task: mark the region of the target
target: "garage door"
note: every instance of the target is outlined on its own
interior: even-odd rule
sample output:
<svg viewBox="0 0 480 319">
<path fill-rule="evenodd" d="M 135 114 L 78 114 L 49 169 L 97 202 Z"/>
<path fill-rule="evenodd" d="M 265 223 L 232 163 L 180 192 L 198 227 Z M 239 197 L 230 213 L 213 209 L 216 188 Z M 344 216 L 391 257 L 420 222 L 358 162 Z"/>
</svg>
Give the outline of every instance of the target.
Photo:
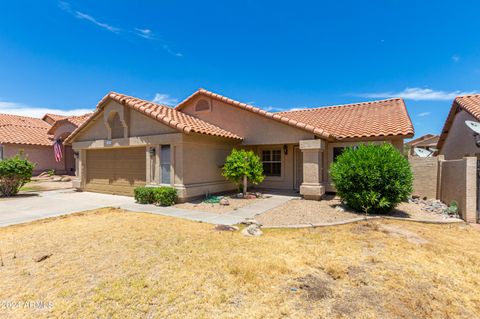
<svg viewBox="0 0 480 319">
<path fill-rule="evenodd" d="M 138 147 L 134 148 L 114 149 L 90 150 L 87 151 L 87 168 L 86 191 L 132 196 L 135 187 L 144 186 L 146 183 L 146 149 L 143 147 Z"/>
</svg>

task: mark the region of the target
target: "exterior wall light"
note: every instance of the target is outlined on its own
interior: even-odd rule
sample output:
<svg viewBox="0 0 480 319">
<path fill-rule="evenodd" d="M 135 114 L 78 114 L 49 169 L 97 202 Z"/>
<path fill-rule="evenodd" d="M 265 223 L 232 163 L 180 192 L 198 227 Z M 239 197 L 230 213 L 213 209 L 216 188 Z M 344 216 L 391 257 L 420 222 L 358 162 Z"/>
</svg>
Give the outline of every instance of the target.
<svg viewBox="0 0 480 319">
<path fill-rule="evenodd" d="M 79 152 L 74 152 L 73 155 L 74 153 L 74 158 L 78 159 L 79 157 Z"/>
<path fill-rule="evenodd" d="M 153 157 L 156 155 L 156 148 L 154 147 L 150 147 L 149 150 L 150 156 Z"/>
<path fill-rule="evenodd" d="M 288 155 L 288 145 L 284 144 L 283 147 L 284 155 Z"/>
</svg>

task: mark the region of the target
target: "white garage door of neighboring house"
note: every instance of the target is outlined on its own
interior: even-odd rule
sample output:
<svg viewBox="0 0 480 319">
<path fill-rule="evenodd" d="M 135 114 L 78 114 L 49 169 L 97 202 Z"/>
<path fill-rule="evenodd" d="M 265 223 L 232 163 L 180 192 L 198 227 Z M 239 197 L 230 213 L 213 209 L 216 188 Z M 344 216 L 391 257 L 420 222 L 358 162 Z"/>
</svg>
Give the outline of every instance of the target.
<svg viewBox="0 0 480 319">
<path fill-rule="evenodd" d="M 87 191 L 111 194 L 132 196 L 134 188 L 141 186 L 145 186 L 146 182 L 146 149 L 143 147 L 137 147 L 133 148 L 109 149 L 92 150 L 88 150 L 86 154 L 86 179 L 85 190 Z"/>
</svg>

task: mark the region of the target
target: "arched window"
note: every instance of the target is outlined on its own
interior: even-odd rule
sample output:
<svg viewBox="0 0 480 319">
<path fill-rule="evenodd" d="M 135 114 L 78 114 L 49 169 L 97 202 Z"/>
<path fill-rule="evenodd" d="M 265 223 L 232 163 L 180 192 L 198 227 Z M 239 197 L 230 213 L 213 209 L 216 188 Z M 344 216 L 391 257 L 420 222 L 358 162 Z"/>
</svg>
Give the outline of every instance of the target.
<svg viewBox="0 0 480 319">
<path fill-rule="evenodd" d="M 205 112 L 210 111 L 210 104 L 208 100 L 205 99 L 201 99 L 197 101 L 195 105 L 195 112 Z"/>
</svg>

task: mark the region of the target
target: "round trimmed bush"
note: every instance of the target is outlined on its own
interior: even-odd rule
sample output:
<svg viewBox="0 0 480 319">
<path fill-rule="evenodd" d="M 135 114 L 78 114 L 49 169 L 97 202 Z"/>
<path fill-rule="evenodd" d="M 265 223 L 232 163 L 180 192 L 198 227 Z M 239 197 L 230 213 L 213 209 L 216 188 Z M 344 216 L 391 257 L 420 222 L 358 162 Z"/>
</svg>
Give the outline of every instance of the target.
<svg viewBox="0 0 480 319">
<path fill-rule="evenodd" d="M 20 155 L 15 156 L 7 159 L 0 160 L 0 194 L 7 197 L 16 195 L 19 192 L 20 188 L 30 181 L 35 165 L 24 158 Z"/>
<path fill-rule="evenodd" d="M 371 213 L 386 213 L 391 211 L 397 204 L 408 199 L 412 191 L 413 176 L 411 170 L 408 160 L 397 150 L 390 144 L 385 143 L 381 145 L 372 144 L 366 145 L 361 145 L 356 148 L 347 148 L 336 160 L 332 165 L 330 170 L 330 174 L 338 195 L 348 206 L 357 211 L 361 211 L 366 214 Z"/>
</svg>

